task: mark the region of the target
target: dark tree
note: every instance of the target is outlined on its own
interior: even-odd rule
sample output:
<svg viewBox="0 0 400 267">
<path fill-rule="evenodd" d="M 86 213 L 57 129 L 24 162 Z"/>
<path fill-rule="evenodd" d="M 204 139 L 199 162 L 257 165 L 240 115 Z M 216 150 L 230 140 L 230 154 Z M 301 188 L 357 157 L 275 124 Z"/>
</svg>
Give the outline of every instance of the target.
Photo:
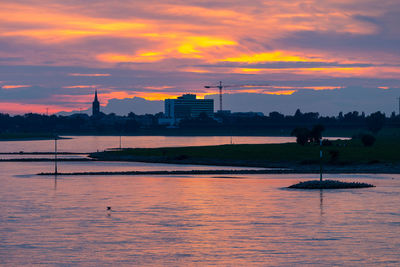
<svg viewBox="0 0 400 267">
<path fill-rule="evenodd" d="M 322 133 L 325 129 L 324 125 L 318 124 L 314 126 L 310 132 L 310 136 L 309 137 L 311 142 L 315 142 L 316 143 L 320 141 L 322 137 Z"/>
<path fill-rule="evenodd" d="M 296 136 L 296 142 L 301 145 L 306 145 L 304 144 L 308 143 L 309 138 L 310 134 L 310 133 L 309 129 L 302 127 L 297 127 L 291 132 L 291 136 Z"/>
<path fill-rule="evenodd" d="M 302 115 L 302 111 L 301 113 L 300 109 L 297 109 L 294 116 L 297 117 L 301 117 Z"/>
<path fill-rule="evenodd" d="M 366 119 L 367 127 L 369 130 L 375 134 L 379 132 L 381 130 L 385 123 L 386 118 L 384 114 L 378 111 L 369 115 Z"/>
<path fill-rule="evenodd" d="M 331 158 L 330 159 L 331 162 L 336 162 L 338 160 L 339 156 L 339 151 L 337 150 L 329 150 L 329 154 Z"/>
<path fill-rule="evenodd" d="M 374 136 L 369 134 L 365 134 L 361 136 L 361 140 L 364 146 L 368 146 L 369 147 L 373 145 L 374 144 L 376 140 Z"/>
<path fill-rule="evenodd" d="M 280 112 L 273 111 L 275 112 L 270 112 L 269 115 L 270 119 L 274 121 L 280 121 L 284 120 L 285 115 L 284 117 L 284 115 L 279 113 Z"/>
</svg>

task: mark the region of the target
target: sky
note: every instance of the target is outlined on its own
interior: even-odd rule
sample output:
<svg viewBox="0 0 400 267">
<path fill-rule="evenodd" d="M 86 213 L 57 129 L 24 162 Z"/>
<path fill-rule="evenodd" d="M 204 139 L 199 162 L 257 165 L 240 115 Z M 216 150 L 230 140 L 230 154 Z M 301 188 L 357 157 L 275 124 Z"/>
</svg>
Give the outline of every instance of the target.
<svg viewBox="0 0 400 267">
<path fill-rule="evenodd" d="M 70 112 L 88 109 L 93 98 L 94 89 L 98 90 L 103 109 L 121 100 L 142 99 L 150 103 L 157 103 L 166 98 L 173 98 L 184 93 L 195 93 L 201 98 L 214 98 L 216 88 L 204 88 L 205 85 L 216 85 L 219 81 L 232 86 L 225 89 L 226 107 L 238 110 L 267 112 L 280 109 L 284 112 L 291 112 L 299 107 L 305 109 L 315 108 L 320 113 L 334 113 L 354 107 L 370 112 L 378 110 L 389 112 L 398 110 L 396 97 L 400 93 L 400 2 L 396 0 L 379 1 L 375 0 L 267 0 L 221 0 L 217 1 L 173 0 L 142 1 L 120 0 L 2 0 L 0 4 L 0 112 L 14 114 L 33 112 L 53 114 L 62 111 Z M 269 108 L 259 103 L 261 99 L 273 105 Z M 147 111 L 136 109 L 139 114 Z M 313 101 L 324 103 L 318 106 Z M 244 95 L 247 101 L 240 101 Z"/>
</svg>

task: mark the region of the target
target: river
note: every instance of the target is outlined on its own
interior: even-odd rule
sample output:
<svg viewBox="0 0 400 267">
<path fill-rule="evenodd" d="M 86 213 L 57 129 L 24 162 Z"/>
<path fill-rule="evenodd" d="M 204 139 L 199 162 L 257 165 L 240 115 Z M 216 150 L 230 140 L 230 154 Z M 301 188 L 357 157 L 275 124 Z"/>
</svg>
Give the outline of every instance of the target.
<svg viewBox="0 0 400 267">
<path fill-rule="evenodd" d="M 54 168 L 54 162 L 0 162 L 0 201 L 2 209 L 0 213 L 0 264 L 8 266 L 42 265 L 59 266 L 81 265 L 86 266 L 106 266 L 110 265 L 131 266 L 202 266 L 206 265 L 229 266 L 292 266 L 296 265 L 339 266 L 400 266 L 400 202 L 400 175 L 375 174 L 357 175 L 325 175 L 325 178 L 337 178 L 348 181 L 360 181 L 375 184 L 375 188 L 338 190 L 308 191 L 285 189 L 290 185 L 299 181 L 319 178 L 314 175 L 241 175 L 121 176 L 37 176 L 38 172 L 51 172 Z M 225 167 L 124 162 L 62 162 L 58 166 L 60 172 L 92 171 L 126 171 L 244 169 L 239 167 Z M 226 144 L 232 142 L 230 137 L 124 137 L 120 138 L 124 147 L 147 147 Z M 102 150 L 119 145 L 119 136 L 84 136 L 58 140 L 60 152 L 86 152 Z M 9 141 L 0 143 L 0 152 L 44 152 L 53 150 L 54 140 L 37 141 Z M 232 137 L 233 143 L 270 143 L 293 142 L 293 137 Z M 20 155 L 23 157 L 44 157 L 41 155 Z M 1 155 L 13 158 L 19 155 Z"/>
<path fill-rule="evenodd" d="M 2 208 L 0 215 L 0 264 L 10 266 L 42 265 L 59 266 L 81 265 L 88 266 L 194 266 L 214 265 L 223 266 L 292 266 L 296 265 L 339 266 L 400 266 L 400 211 L 399 207 L 400 175 L 326 175 L 330 177 L 373 183 L 376 188 L 341 190 L 307 191 L 288 190 L 284 188 L 298 181 L 318 178 L 313 175 L 240 175 L 221 176 L 215 175 L 191 176 L 64 176 L 36 176 L 38 172 L 53 170 L 53 162 L 0 162 L 0 201 Z M 64 171 L 83 170 L 134 170 L 214 168 L 210 166 L 197 167 L 193 166 L 143 163 L 102 162 L 60 162 L 59 168 Z M 105 210 L 110 205 L 111 211 Z"/>
<path fill-rule="evenodd" d="M 169 147 L 184 146 L 224 145 L 225 144 L 241 144 L 280 143 L 295 142 L 295 137 L 263 136 L 122 136 L 120 139 L 120 136 L 62 136 L 67 139 L 58 140 L 58 150 L 61 152 L 80 152 L 86 153 L 100 151 L 110 148 L 119 148 L 121 139 L 121 147 L 140 148 Z M 54 151 L 54 140 L 35 140 L 31 141 L 0 141 L 0 153 L 11 152 L 47 152 Z M 334 137 L 329 139 L 338 139 Z"/>
</svg>

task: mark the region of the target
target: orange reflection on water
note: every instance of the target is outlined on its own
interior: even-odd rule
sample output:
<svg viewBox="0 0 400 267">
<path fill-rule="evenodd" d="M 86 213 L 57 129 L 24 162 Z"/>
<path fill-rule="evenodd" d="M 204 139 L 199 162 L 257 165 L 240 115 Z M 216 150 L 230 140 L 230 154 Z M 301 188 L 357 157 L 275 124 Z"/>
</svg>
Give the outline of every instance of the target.
<svg viewBox="0 0 400 267">
<path fill-rule="evenodd" d="M 275 175 L 129 176 L 57 176 L 37 176 L 32 174 L 54 167 L 51 162 L 1 162 L 0 183 L 0 197 L 3 205 L 1 234 L 2 240 L 2 263 L 9 266 L 40 265 L 46 264 L 103 266 L 116 264 L 146 266 L 190 266 L 195 265 L 242 266 L 296 266 L 321 265 L 322 260 L 327 266 L 344 265 L 376 266 L 381 265 L 396 265 L 400 262 L 398 233 L 400 216 L 396 199 L 400 192 L 399 175 L 372 174 L 368 175 L 326 175 L 326 178 L 347 179 L 374 183 L 376 188 L 347 190 L 303 191 L 289 190 L 285 187 L 301 180 L 316 179 L 315 175 Z M 63 162 L 61 167 L 65 169 L 103 167 L 108 165 L 117 168 L 128 163 Z"/>
</svg>

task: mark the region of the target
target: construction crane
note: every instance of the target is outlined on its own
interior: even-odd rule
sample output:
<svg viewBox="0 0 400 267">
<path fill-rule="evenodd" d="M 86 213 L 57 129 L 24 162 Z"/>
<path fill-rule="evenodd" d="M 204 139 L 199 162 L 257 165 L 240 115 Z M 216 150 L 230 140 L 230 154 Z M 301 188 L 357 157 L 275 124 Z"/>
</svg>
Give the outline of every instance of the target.
<svg viewBox="0 0 400 267">
<path fill-rule="evenodd" d="M 222 90 L 223 88 L 232 87 L 262 87 L 271 86 L 267 84 L 261 85 L 250 84 L 238 85 L 223 85 L 221 80 L 220 82 L 219 80 L 219 85 L 216 85 L 204 86 L 204 88 L 218 88 L 219 90 L 219 102 L 220 106 L 219 110 L 222 111 Z"/>
</svg>

